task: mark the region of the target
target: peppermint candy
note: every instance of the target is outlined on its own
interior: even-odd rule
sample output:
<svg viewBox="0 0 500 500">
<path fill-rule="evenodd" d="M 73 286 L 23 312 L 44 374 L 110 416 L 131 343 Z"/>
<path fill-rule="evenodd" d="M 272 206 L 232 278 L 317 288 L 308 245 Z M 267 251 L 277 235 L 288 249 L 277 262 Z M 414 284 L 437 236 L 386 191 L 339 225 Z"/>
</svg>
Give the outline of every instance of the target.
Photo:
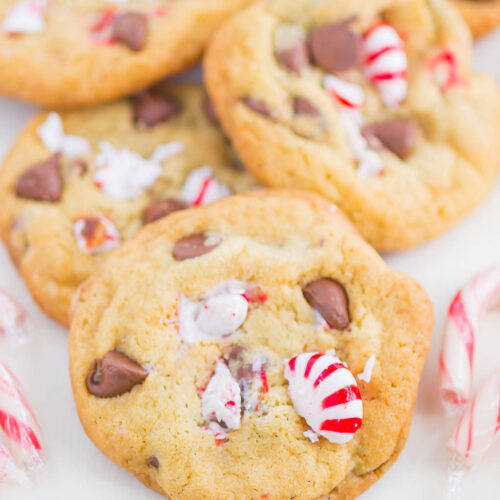
<svg viewBox="0 0 500 500">
<path fill-rule="evenodd" d="M 236 332 L 245 321 L 249 310 L 249 300 L 246 295 L 253 289 L 244 282 L 236 281 L 228 281 L 210 292 L 206 297 L 198 301 L 192 301 L 182 295 L 179 300 L 178 324 L 179 324 L 178 332 L 181 339 L 190 344 L 206 339 L 221 338 Z"/>
<path fill-rule="evenodd" d="M 65 134 L 62 120 L 60 115 L 55 112 L 50 112 L 47 117 L 44 123 L 37 128 L 37 132 L 44 145 L 50 152 L 57 153 L 61 153 L 66 157 L 71 158 L 84 155 L 89 153 L 91 149 L 90 144 L 87 139 L 79 136 Z"/>
<path fill-rule="evenodd" d="M 14 465 L 25 470 L 30 469 L 41 464 L 41 457 L 42 445 L 41 432 L 35 416 L 21 391 L 19 384 L 14 376 L 6 366 L 0 362 L 0 465 L 3 464 L 3 471 L 0 467 L 0 475 L 8 476 Z"/>
<path fill-rule="evenodd" d="M 325 438 L 330 442 L 340 444 L 350 441 L 362 425 L 363 409 L 360 391 L 352 374 L 347 368 L 335 355 L 327 353 L 305 353 L 294 356 L 285 362 L 285 370 L 284 375 L 290 385 L 288 391 L 294 407 L 297 413 L 304 418 L 314 433 Z M 307 437 L 312 438 L 313 436 L 309 431 Z"/>
<path fill-rule="evenodd" d="M 126 148 L 117 149 L 108 142 L 102 141 L 99 146 L 101 152 L 95 159 L 96 169 L 94 180 L 96 185 L 112 198 L 121 201 L 133 199 L 140 195 L 146 189 L 152 187 L 162 172 L 161 162 L 183 151 L 184 145 L 178 141 L 158 146 L 149 160 L 144 159 L 138 154 Z"/>
<path fill-rule="evenodd" d="M 464 83 L 464 81 L 460 75 L 459 72 L 457 60 L 455 54 L 450 50 L 443 50 L 431 58 L 428 67 L 436 82 L 443 91 L 449 90 L 453 86 L 459 85 Z"/>
<path fill-rule="evenodd" d="M 4 291 L 0 289 L 0 339 L 2 336 L 20 338 L 24 337 L 27 333 L 25 324 L 26 316 L 26 312 L 23 307 L 13 299 Z"/>
<path fill-rule="evenodd" d="M 362 88 L 358 85 L 327 74 L 324 79 L 324 86 L 338 104 L 340 121 L 343 125 L 347 138 L 349 144 L 354 157 L 358 162 L 357 174 L 361 177 L 368 178 L 378 177 L 383 174 L 384 168 L 383 163 L 378 153 L 369 147 L 369 144 L 361 132 L 361 128 L 364 122 L 364 118 L 360 110 L 364 102 L 364 93 Z"/>
<path fill-rule="evenodd" d="M 200 206 L 212 203 L 226 197 L 230 196 L 230 191 L 226 185 L 217 180 L 210 166 L 203 166 L 191 172 L 184 185 L 181 192 L 182 198 L 192 206 Z"/>
<path fill-rule="evenodd" d="M 372 375 L 373 371 L 376 361 L 376 357 L 373 353 L 369 358 L 365 364 L 363 372 L 357 375 L 358 380 L 361 380 L 367 382 L 368 384 L 371 380 Z"/>
<path fill-rule="evenodd" d="M 370 28 L 363 36 L 364 64 L 365 76 L 378 88 L 381 97 L 386 106 L 394 108 L 403 102 L 406 97 L 408 88 L 407 77 L 408 62 L 404 49 L 404 43 L 394 28 L 386 23 L 379 23 Z"/>
<path fill-rule="evenodd" d="M 96 215 L 89 217 L 81 217 L 77 219 L 74 225 L 74 234 L 78 248 L 88 255 L 96 254 L 111 250 L 119 245 L 120 241 L 120 237 L 118 231 L 110 219 L 102 215 Z"/>
<path fill-rule="evenodd" d="M 3 31 L 8 34 L 35 34 L 42 33 L 45 29 L 46 25 L 45 23 L 44 14 L 48 4 L 48 0 L 28 0 L 18 2 L 6 10 L 6 14 L 3 21 L 2 26 Z"/>
<path fill-rule="evenodd" d="M 239 429 L 241 425 L 241 391 L 238 383 L 231 374 L 227 366 L 223 361 L 217 360 L 215 373 L 202 393 L 201 399 L 202 411 L 202 416 L 204 421 L 218 424 L 226 429 L 233 430 Z M 216 439 L 225 439 L 226 435 L 222 432 L 220 436 L 217 435 L 220 431 L 212 425 L 212 431 L 216 430 Z"/>
</svg>

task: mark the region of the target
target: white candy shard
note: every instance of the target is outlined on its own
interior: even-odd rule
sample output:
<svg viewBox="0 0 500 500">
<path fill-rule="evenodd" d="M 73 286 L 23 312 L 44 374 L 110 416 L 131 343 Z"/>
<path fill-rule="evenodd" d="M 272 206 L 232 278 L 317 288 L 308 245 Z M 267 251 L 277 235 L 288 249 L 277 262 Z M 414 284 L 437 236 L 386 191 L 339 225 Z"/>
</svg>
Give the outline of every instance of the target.
<svg viewBox="0 0 500 500">
<path fill-rule="evenodd" d="M 192 171 L 182 188 L 181 195 L 185 201 L 194 206 L 200 206 L 212 203 L 226 197 L 230 196 L 230 191 L 226 185 L 217 180 L 210 166 L 204 166 Z"/>
<path fill-rule="evenodd" d="M 325 75 L 323 82 L 326 90 L 334 97 L 338 104 L 346 108 L 355 109 L 359 109 L 363 106 L 364 100 L 364 92 L 361 86 L 354 83 L 348 82 L 332 75 Z"/>
<path fill-rule="evenodd" d="M 2 25 L 2 30 L 8 34 L 35 34 L 42 33 L 45 29 L 46 25 L 45 23 L 44 14 L 48 4 L 47 0 L 26 0 L 18 2 L 7 9 Z"/>
<path fill-rule="evenodd" d="M 285 362 L 285 370 L 284 375 L 289 384 L 289 394 L 296 412 L 305 419 L 310 428 L 316 433 L 331 442 L 340 444 L 350 441 L 362 424 L 363 410 L 361 396 L 356 382 L 352 374 L 342 362 L 336 357 L 328 354 L 318 353 L 306 353 L 294 356 Z"/>
<path fill-rule="evenodd" d="M 309 430 L 304 432 L 303 435 L 309 439 L 312 443 L 315 443 L 319 441 L 319 435 L 315 432 L 313 430 L 309 429 Z"/>
<path fill-rule="evenodd" d="M 363 372 L 357 375 L 358 380 L 362 380 L 368 383 L 370 382 L 372 375 L 373 369 L 375 365 L 376 359 L 376 357 L 373 353 L 369 358 L 365 364 Z"/>
<path fill-rule="evenodd" d="M 202 416 L 205 422 L 217 422 L 225 425 L 226 428 L 232 430 L 239 429 L 241 424 L 241 393 L 239 384 L 232 376 L 228 368 L 224 362 L 218 360 L 215 372 L 202 394 L 201 400 L 202 406 Z"/>
<path fill-rule="evenodd" d="M 56 153 L 60 152 L 65 156 L 71 158 L 84 155 L 89 153 L 91 149 L 90 144 L 86 138 L 74 135 L 65 135 L 61 117 L 56 112 L 50 112 L 47 117 L 46 121 L 37 128 L 37 132 L 45 147 L 51 152 Z"/>
<path fill-rule="evenodd" d="M 79 249 L 89 255 L 97 254 L 106 251 L 110 250 L 118 246 L 120 242 L 120 236 L 118 231 L 110 219 L 102 215 L 97 215 L 90 217 L 82 217 L 76 220 L 74 227 L 74 235 Z M 91 234 L 86 234 L 86 227 L 89 223 L 90 220 L 96 226 L 91 232 Z"/>
</svg>

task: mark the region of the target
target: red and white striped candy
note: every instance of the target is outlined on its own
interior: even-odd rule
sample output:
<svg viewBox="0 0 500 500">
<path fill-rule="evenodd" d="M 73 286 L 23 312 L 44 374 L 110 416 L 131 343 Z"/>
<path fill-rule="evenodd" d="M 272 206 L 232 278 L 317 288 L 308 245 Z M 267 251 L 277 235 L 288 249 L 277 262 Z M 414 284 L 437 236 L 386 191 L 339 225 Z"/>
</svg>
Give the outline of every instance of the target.
<svg viewBox="0 0 500 500">
<path fill-rule="evenodd" d="M 289 394 L 295 409 L 299 415 L 304 418 L 313 431 L 333 443 L 345 443 L 351 440 L 362 424 L 363 410 L 360 392 L 354 377 L 344 364 L 335 355 L 319 353 L 304 353 L 293 357 L 286 361 L 284 375 L 289 384 Z"/>
<path fill-rule="evenodd" d="M 379 91 L 382 99 L 386 106 L 393 108 L 398 106 L 406 97 L 408 85 L 407 82 L 407 73 L 408 63 L 404 48 L 404 43 L 394 28 L 386 23 L 379 23 L 370 28 L 363 36 L 364 58 L 365 77 L 375 84 Z"/>
<path fill-rule="evenodd" d="M 23 335 L 27 332 L 24 327 L 24 323 L 26 318 L 26 311 L 13 299 L 4 291 L 0 290 L 0 338 L 2 335 L 11 336 Z"/>
<path fill-rule="evenodd" d="M 181 192 L 182 198 L 192 206 L 201 206 L 209 204 L 226 197 L 230 196 L 230 192 L 226 185 L 217 180 L 210 165 L 193 170 L 190 174 L 183 187 Z"/>
<path fill-rule="evenodd" d="M 90 217 L 81 217 L 76 220 L 73 229 L 78 248 L 89 255 L 96 254 L 110 250 L 118 246 L 120 242 L 120 236 L 118 230 L 110 219 L 103 215 L 97 215 Z M 90 220 L 97 221 L 97 227 L 87 235 L 86 227 Z"/>
<path fill-rule="evenodd" d="M 500 266 L 485 271 L 476 275 L 460 290 L 451 303 L 445 325 L 442 348 L 440 358 L 440 392 L 442 401 L 449 411 L 455 409 L 468 402 L 470 397 L 474 363 L 474 350 L 480 315 L 491 308 L 500 307 Z"/>
<path fill-rule="evenodd" d="M 326 75 L 323 80 L 323 84 L 325 88 L 332 96 L 338 104 L 347 109 L 351 109 L 360 110 L 364 102 L 364 90 L 358 85 L 331 75 Z"/>
<path fill-rule="evenodd" d="M 450 50 L 443 50 L 431 58 L 428 65 L 430 73 L 434 76 L 435 80 L 442 90 L 446 91 L 452 87 L 458 85 L 465 83 L 465 80 L 460 76 L 458 64 L 455 54 Z"/>
<path fill-rule="evenodd" d="M 450 451 L 469 466 L 475 458 L 483 453 L 492 445 L 500 430 L 500 368 L 483 386 L 472 400 L 470 404 L 461 418 L 457 427 L 448 444 Z"/>
<path fill-rule="evenodd" d="M 0 445 L 11 455 L 18 466 L 29 468 L 36 465 L 40 464 L 42 447 L 41 432 L 35 417 L 29 405 L 21 391 L 19 384 L 8 368 L 0 361 Z"/>
</svg>

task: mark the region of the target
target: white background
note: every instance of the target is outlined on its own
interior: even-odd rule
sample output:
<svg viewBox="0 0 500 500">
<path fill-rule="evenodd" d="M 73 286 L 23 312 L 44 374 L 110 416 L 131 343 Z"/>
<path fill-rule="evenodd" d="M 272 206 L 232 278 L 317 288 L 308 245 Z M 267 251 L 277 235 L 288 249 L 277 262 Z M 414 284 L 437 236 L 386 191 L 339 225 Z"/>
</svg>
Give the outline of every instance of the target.
<svg viewBox="0 0 500 500">
<path fill-rule="evenodd" d="M 4 288 L 27 308 L 35 330 L 31 344 L 16 349 L 0 344 L 0 360 L 6 362 L 17 375 L 40 422 L 45 438 L 45 468 L 34 477 L 33 485 L 24 488 L 0 484 L 0 500 L 117 499 L 129 500 L 161 498 L 104 457 L 86 437 L 79 424 L 71 393 L 67 365 L 67 331 L 49 319 L 37 307 L 0 244 L 0 288 Z M 492 194 L 477 211 L 445 235 L 411 252 L 383 256 L 391 266 L 416 278 L 428 292 L 435 307 L 436 324 L 431 350 L 423 376 L 409 440 L 399 460 L 385 476 L 362 496 L 363 500 L 383 499 L 388 500 L 446 499 L 447 461 L 445 445 L 455 421 L 444 418 L 437 394 L 438 358 L 442 327 L 449 302 L 458 288 L 476 272 L 493 264 L 500 264 L 500 183 Z M 500 500 L 500 440 L 472 471 L 467 472 L 457 499 Z M 484 317 L 476 358 L 476 388 L 500 362 L 500 312 Z M 0 98 L 0 158 L 4 155 L 35 109 L 27 105 Z M 474 61 L 475 68 L 492 73 L 500 81 L 500 31 L 477 44 Z"/>
</svg>

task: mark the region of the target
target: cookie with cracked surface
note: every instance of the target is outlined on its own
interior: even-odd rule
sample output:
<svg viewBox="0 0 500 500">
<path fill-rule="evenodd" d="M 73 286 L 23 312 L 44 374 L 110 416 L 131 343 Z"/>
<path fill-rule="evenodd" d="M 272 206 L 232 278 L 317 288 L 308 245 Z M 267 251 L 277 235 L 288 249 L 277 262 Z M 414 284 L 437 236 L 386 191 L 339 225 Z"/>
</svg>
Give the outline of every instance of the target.
<svg viewBox="0 0 500 500">
<path fill-rule="evenodd" d="M 476 37 L 482 36 L 500 26 L 500 0 L 454 0 L 453 2 L 461 13 L 472 31 L 473 35 Z"/>
<path fill-rule="evenodd" d="M 236 163 L 237 159 L 222 131 L 204 111 L 206 95 L 199 86 L 164 85 L 137 95 L 131 99 L 91 108 L 59 113 L 42 113 L 33 119 L 19 138 L 6 159 L 0 173 L 0 233 L 12 257 L 36 300 L 47 313 L 63 324 L 67 324 L 71 300 L 77 288 L 120 242 L 131 237 L 144 225 L 178 210 L 209 203 L 232 192 L 245 190 L 256 186 L 255 180 Z"/>
<path fill-rule="evenodd" d="M 263 190 L 234 196 L 205 207 L 179 212 L 148 227 L 124 245 L 82 286 L 73 315 L 70 336 L 70 367 L 73 391 L 81 421 L 89 437 L 109 458 L 170 499 L 216 498 L 353 499 L 385 472 L 396 459 L 407 438 L 417 389 L 432 330 L 432 309 L 426 294 L 413 280 L 389 269 L 375 251 L 360 237 L 337 208 L 311 192 Z"/>
<path fill-rule="evenodd" d="M 50 107 L 68 107 L 95 104 L 129 95 L 153 84 L 165 77 L 186 69 L 196 63 L 213 33 L 225 19 L 249 4 L 253 0 L 56 0 L 0 0 L 0 75 L 0 93 Z"/>
<path fill-rule="evenodd" d="M 368 241 L 381 250 L 407 249 L 443 233 L 476 207 L 489 192 L 499 171 L 500 102 L 498 85 L 490 77 L 469 72 L 470 34 L 456 10 L 445 1 L 405 0 L 401 1 L 363 0 L 358 2 L 299 0 L 270 0 L 252 6 L 234 17 L 214 36 L 205 60 L 205 78 L 221 122 L 248 168 L 263 182 L 272 187 L 304 188 L 318 192 L 339 205 L 345 211 Z"/>
</svg>

